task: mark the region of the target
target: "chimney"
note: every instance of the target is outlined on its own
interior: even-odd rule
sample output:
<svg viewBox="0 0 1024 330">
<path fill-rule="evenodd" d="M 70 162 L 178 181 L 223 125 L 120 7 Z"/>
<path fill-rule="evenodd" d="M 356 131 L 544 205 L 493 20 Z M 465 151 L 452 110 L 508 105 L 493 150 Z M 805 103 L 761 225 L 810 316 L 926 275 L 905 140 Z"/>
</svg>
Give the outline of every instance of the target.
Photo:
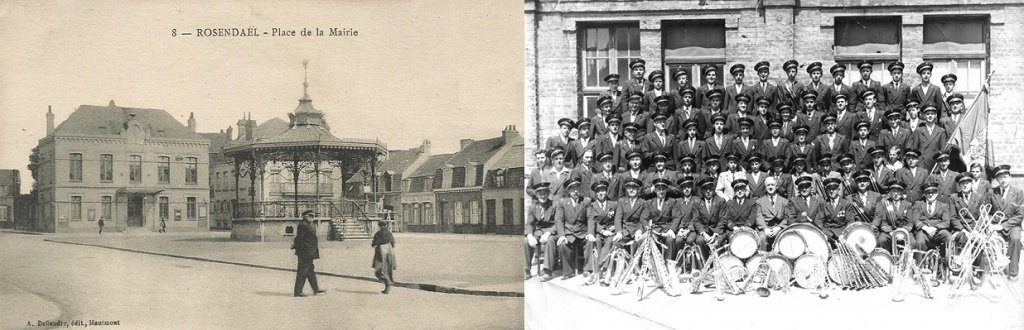
<svg viewBox="0 0 1024 330">
<path fill-rule="evenodd" d="M 226 132 L 225 132 L 229 141 L 234 139 L 233 138 L 232 134 L 233 132 L 233 127 L 229 125 L 226 130 Z"/>
<path fill-rule="evenodd" d="M 461 139 L 460 142 L 460 150 L 462 150 L 464 149 L 475 141 L 472 139 Z"/>
<path fill-rule="evenodd" d="M 505 145 L 511 145 L 519 134 L 517 130 L 515 125 L 508 125 L 502 132 L 502 136 L 504 140 Z"/>
<path fill-rule="evenodd" d="M 196 121 L 194 117 L 194 113 L 190 112 L 190 116 L 188 119 L 188 127 L 191 132 L 195 133 L 196 131 Z"/>
<path fill-rule="evenodd" d="M 426 154 L 430 154 L 431 148 L 431 143 L 429 139 L 424 139 L 422 143 L 420 148 L 420 152 Z"/>
<path fill-rule="evenodd" d="M 46 115 L 46 123 L 47 135 L 51 135 L 53 133 L 54 129 L 54 115 L 52 112 L 52 106 L 48 106 L 48 111 Z"/>
<path fill-rule="evenodd" d="M 238 120 L 236 123 L 236 125 L 238 129 L 238 133 L 237 137 L 230 137 L 233 139 L 242 139 L 247 137 L 246 128 L 248 125 L 244 115 L 243 113 L 243 118 Z"/>
<path fill-rule="evenodd" d="M 247 119 L 245 125 L 246 123 L 245 136 L 247 141 L 253 141 L 254 139 L 254 135 L 253 137 L 255 125 L 253 120 L 251 120 L 251 113 L 249 113 L 248 118 L 250 119 Z"/>
</svg>

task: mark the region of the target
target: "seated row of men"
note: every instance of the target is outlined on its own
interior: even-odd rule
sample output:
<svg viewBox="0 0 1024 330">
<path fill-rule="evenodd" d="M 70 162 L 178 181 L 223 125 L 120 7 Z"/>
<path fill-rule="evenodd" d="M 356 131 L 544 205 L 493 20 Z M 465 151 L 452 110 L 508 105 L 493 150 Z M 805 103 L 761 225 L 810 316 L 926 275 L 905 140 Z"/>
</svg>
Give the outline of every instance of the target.
<svg viewBox="0 0 1024 330">
<path fill-rule="evenodd" d="M 759 250 L 768 251 L 781 231 L 790 224 L 811 223 L 831 239 L 837 239 L 848 225 L 855 222 L 869 223 L 876 233 L 879 247 L 888 248 L 893 230 L 901 227 L 913 235 L 907 239 L 907 246 L 920 250 L 938 248 L 951 242 L 952 233 L 968 228 L 970 223 L 958 216 L 958 209 L 968 209 L 976 220 L 981 204 L 993 204 L 992 211 L 1003 211 L 1010 220 L 993 228 L 1007 236 L 1011 264 L 1007 271 L 1012 278 L 1017 275 L 1020 250 L 1020 236 L 1024 191 L 1008 185 L 1009 166 L 1004 165 L 998 170 L 999 187 L 990 191 L 975 193 L 971 190 L 974 176 L 967 172 L 956 177 L 961 192 L 946 196 L 948 202 L 941 201 L 938 182 L 925 183 L 921 190 L 924 199 L 914 202 L 905 200 L 906 186 L 895 179 L 884 183 L 885 195 L 871 190 L 871 172 L 859 171 L 853 175 L 855 186 L 844 188 L 842 178 L 826 177 L 821 182 L 822 196 L 813 196 L 815 181 L 810 175 L 795 178 L 796 194 L 788 198 L 780 195 L 778 179 L 770 176 L 764 179 L 764 196 L 750 197 L 750 182 L 742 177 L 729 183 L 735 196 L 727 200 L 716 194 L 715 179 L 684 176 L 673 182 L 665 177 L 652 179 L 653 196 L 646 200 L 640 197 L 645 183 L 639 178 L 626 178 L 623 183 L 625 194 L 617 199 L 609 198 L 610 182 L 600 179 L 588 185 L 593 197 L 585 196 L 581 178 L 570 178 L 562 184 L 566 194 L 558 200 L 551 200 L 552 182 L 542 182 L 531 185 L 535 198 L 529 211 L 525 228 L 526 277 L 531 278 L 530 266 L 540 250 L 544 251 L 543 280 L 551 279 L 557 260 L 561 260 L 563 279 L 578 273 L 576 255 L 585 255 L 584 275 L 598 270 L 597 262 L 604 259 L 614 246 L 630 247 L 634 239 L 648 231 L 666 246 L 665 258 L 673 258 L 684 245 L 697 245 L 706 256 L 712 248 L 726 244 L 731 234 L 741 228 L 752 228 L 758 233 Z M 845 195 L 843 189 L 853 189 Z"/>
</svg>

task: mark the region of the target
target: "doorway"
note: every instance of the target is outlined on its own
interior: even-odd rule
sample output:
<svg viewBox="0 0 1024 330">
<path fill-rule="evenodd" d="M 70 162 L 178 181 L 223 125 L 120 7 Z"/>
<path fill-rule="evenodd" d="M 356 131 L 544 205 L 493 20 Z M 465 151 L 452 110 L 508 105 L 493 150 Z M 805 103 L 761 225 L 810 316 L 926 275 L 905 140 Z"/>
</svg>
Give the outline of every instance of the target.
<svg viewBox="0 0 1024 330">
<path fill-rule="evenodd" d="M 127 214 L 127 225 L 130 227 L 142 227 L 144 223 L 143 208 L 143 196 L 137 194 L 128 195 Z"/>
</svg>

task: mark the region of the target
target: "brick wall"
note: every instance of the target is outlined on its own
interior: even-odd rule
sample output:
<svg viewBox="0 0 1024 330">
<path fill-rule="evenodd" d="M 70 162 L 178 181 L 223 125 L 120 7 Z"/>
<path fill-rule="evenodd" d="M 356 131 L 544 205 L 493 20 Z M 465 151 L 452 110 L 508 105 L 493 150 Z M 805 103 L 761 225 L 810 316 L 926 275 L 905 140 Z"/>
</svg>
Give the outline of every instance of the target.
<svg viewBox="0 0 1024 330">
<path fill-rule="evenodd" d="M 834 21 L 836 16 L 902 16 L 902 61 L 912 68 L 922 61 L 923 22 L 926 15 L 989 15 L 989 66 L 997 71 L 991 81 L 991 105 L 989 137 L 994 143 L 996 162 L 1014 165 L 1014 174 L 1024 174 L 1024 64 L 1024 33 L 1024 0 L 988 0 L 983 2 L 962 0 L 907 0 L 895 2 L 878 0 L 824 0 L 800 1 L 799 7 L 794 0 L 765 0 L 764 16 L 754 7 L 757 1 L 719 0 L 700 6 L 698 1 L 571 1 L 540 0 L 526 2 L 525 20 L 526 36 L 526 139 L 528 172 L 532 167 L 532 152 L 557 131 L 556 120 L 563 117 L 577 118 L 579 79 L 577 40 L 577 27 L 581 22 L 624 21 L 640 23 L 641 54 L 648 64 L 648 71 L 662 67 L 662 21 L 688 19 L 724 19 L 726 27 L 726 68 L 735 63 L 747 64 L 746 84 L 753 84 L 757 78 L 752 69 L 754 63 L 765 59 L 772 63 L 771 81 L 785 80 L 780 64 L 792 57 L 801 63 L 798 79 L 804 82 L 811 80 L 803 67 L 814 60 L 824 62 L 826 69 L 834 63 Z M 915 85 L 920 80 L 912 70 L 907 70 L 904 80 Z M 832 78 L 826 73 L 823 82 L 830 83 Z"/>
</svg>

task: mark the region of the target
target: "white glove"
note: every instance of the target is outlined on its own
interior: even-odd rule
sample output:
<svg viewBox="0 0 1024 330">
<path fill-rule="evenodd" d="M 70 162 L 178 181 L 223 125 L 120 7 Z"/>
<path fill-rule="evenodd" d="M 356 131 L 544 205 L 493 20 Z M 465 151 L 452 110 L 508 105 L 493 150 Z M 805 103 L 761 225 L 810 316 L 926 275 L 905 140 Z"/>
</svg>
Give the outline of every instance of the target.
<svg viewBox="0 0 1024 330">
<path fill-rule="evenodd" d="M 622 239 L 623 235 L 620 233 L 616 233 L 612 238 L 613 241 L 618 241 Z"/>
<path fill-rule="evenodd" d="M 710 242 L 712 237 L 708 234 L 705 232 L 706 233 L 702 233 L 702 235 L 705 239 L 705 241 Z"/>
<path fill-rule="evenodd" d="M 632 237 L 636 238 L 640 237 L 642 233 L 642 231 L 643 230 L 639 229 L 634 233 L 634 236 Z"/>
<path fill-rule="evenodd" d="M 547 243 L 551 234 L 549 233 L 551 232 L 546 232 L 542 234 L 540 238 L 540 243 Z"/>
<path fill-rule="evenodd" d="M 557 242 L 556 242 L 558 246 L 565 245 L 567 242 L 567 238 L 564 236 L 562 236 L 558 238 Z"/>
<path fill-rule="evenodd" d="M 684 237 L 688 235 L 689 231 L 688 229 L 680 229 L 677 236 L 680 237 Z"/>
<path fill-rule="evenodd" d="M 531 234 L 527 235 L 526 236 L 526 240 L 529 246 L 532 247 L 536 247 L 538 242 L 535 236 Z"/>
<path fill-rule="evenodd" d="M 670 230 L 668 231 L 666 231 L 663 235 L 668 238 L 670 239 L 674 239 L 676 236 L 674 232 Z"/>
<path fill-rule="evenodd" d="M 606 237 L 611 236 L 614 234 L 610 231 L 608 230 L 603 230 L 601 233 L 601 234 Z"/>
<path fill-rule="evenodd" d="M 589 234 L 585 236 L 585 238 L 587 241 L 594 242 L 596 241 L 596 238 L 592 235 Z"/>
<path fill-rule="evenodd" d="M 993 231 L 999 231 L 1003 230 L 1003 228 L 1002 226 L 998 224 L 993 224 L 995 225 L 991 225 L 990 228 Z"/>
</svg>

